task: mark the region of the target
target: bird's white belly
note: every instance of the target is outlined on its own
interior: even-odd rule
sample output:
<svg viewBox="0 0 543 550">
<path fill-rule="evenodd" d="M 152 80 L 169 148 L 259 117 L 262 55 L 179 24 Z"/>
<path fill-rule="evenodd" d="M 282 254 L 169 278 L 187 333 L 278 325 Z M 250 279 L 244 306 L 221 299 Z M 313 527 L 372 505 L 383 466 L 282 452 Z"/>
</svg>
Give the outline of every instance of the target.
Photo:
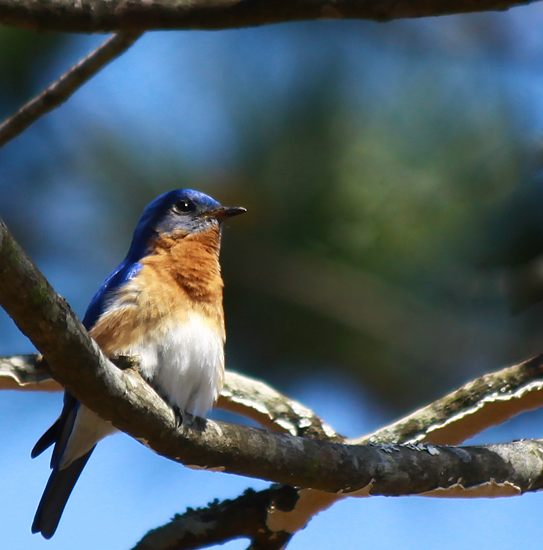
<svg viewBox="0 0 543 550">
<path fill-rule="evenodd" d="M 224 339 L 222 331 L 214 329 L 201 315 L 191 312 L 188 317 L 188 322 L 173 324 L 164 328 L 157 339 L 143 341 L 128 352 L 140 356 L 140 372 L 158 392 L 162 396 L 173 406 L 177 406 L 181 411 L 200 416 L 205 415 L 212 407 L 217 398 L 223 383 L 224 371 Z"/>
<path fill-rule="evenodd" d="M 222 387 L 224 375 L 224 337 L 221 330 L 214 330 L 206 320 L 197 314 L 191 313 L 188 322 L 163 328 L 158 338 L 151 338 L 148 334 L 141 342 L 122 353 L 140 356 L 140 372 L 158 392 L 162 396 L 173 406 L 177 406 L 181 411 L 200 416 L 205 415 L 213 406 Z M 81 404 L 78 412 L 73 431 L 59 467 L 65 468 L 74 460 L 87 453 L 101 439 L 117 431 L 110 423 L 103 420 Z"/>
</svg>

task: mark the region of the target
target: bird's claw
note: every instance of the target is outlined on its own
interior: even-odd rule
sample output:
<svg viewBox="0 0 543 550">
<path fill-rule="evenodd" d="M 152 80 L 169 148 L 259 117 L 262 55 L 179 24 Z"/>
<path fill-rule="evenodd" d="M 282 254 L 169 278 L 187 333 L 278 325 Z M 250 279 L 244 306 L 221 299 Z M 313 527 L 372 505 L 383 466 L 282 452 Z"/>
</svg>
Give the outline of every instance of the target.
<svg viewBox="0 0 543 550">
<path fill-rule="evenodd" d="M 184 423 L 184 414 L 182 410 L 177 406 L 176 405 L 172 407 L 174 413 L 176 424 L 176 428 L 181 428 L 181 427 Z"/>
</svg>

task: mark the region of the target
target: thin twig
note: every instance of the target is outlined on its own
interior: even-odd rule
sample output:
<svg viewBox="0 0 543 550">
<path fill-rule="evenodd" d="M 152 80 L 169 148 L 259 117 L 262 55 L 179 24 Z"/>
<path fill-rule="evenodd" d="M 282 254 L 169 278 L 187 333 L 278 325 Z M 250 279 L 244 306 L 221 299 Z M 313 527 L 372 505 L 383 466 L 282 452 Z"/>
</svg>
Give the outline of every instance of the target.
<svg viewBox="0 0 543 550">
<path fill-rule="evenodd" d="M 169 549 L 184 550 L 203 548 L 216 544 L 223 544 L 228 541 L 248 537 L 252 542 L 252 547 L 262 550 L 278 550 L 285 547 L 292 535 L 284 531 L 271 531 L 266 524 L 271 509 L 278 509 L 286 512 L 293 509 L 298 501 L 297 490 L 289 486 L 274 486 L 258 493 L 250 489 L 234 500 L 214 501 L 204 508 L 188 509 L 183 515 L 177 515 L 167 524 L 150 531 L 134 546 L 132 550 L 165 550 Z"/>
<path fill-rule="evenodd" d="M 125 51 L 141 36 L 140 32 L 121 32 L 111 37 L 86 57 L 70 69 L 54 83 L 36 97 L 30 101 L 0 126 L 0 148 L 17 136 L 37 120 L 69 99 L 72 94 L 110 62 Z"/>
<path fill-rule="evenodd" d="M 543 405 L 543 355 L 539 355 L 520 364 L 488 374 L 469 382 L 457 390 L 394 423 L 366 436 L 350 441 L 354 444 L 383 444 L 430 443 L 438 445 L 457 445 L 490 427 L 498 425 L 521 413 L 537 409 Z"/>
</svg>

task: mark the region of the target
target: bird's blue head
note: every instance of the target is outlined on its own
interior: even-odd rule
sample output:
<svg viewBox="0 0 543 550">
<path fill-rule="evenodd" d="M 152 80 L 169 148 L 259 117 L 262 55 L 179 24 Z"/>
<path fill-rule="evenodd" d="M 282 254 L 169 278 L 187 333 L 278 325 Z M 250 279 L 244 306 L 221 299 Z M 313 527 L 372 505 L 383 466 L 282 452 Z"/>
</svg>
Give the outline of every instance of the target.
<svg viewBox="0 0 543 550">
<path fill-rule="evenodd" d="M 144 254 L 151 240 L 160 235 L 172 235 L 176 233 L 190 234 L 205 231 L 217 226 L 226 219 L 246 212 L 244 207 L 225 207 L 204 193 L 188 189 L 178 189 L 163 194 L 151 202 L 145 209 L 136 227 L 128 256 L 133 261 L 139 260 Z"/>
<path fill-rule="evenodd" d="M 247 212 L 244 207 L 224 207 L 210 197 L 200 192 L 187 189 L 181 189 L 168 192 L 160 196 L 149 204 L 145 209 L 136 227 L 129 251 L 125 259 L 109 276 L 92 299 L 86 312 L 83 323 L 87 329 L 91 328 L 103 311 L 106 304 L 108 295 L 124 283 L 137 275 L 143 266 L 138 262 L 149 252 L 149 247 L 153 240 L 162 235 L 173 235 L 177 233 L 190 234 L 205 231 L 215 227 L 219 227 L 220 223 L 229 218 Z"/>
</svg>

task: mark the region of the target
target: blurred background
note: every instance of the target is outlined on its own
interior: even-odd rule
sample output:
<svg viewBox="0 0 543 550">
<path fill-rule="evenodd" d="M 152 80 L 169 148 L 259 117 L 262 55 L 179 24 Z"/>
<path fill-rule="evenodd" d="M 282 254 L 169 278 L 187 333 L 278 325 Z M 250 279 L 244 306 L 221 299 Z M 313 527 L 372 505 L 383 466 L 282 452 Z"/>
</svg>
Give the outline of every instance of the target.
<svg viewBox="0 0 543 550">
<path fill-rule="evenodd" d="M 355 437 L 375 429 L 482 374 L 543 352 L 543 279 L 540 256 L 543 251 L 543 67 L 542 4 L 502 12 L 374 24 L 369 22 L 309 22 L 223 32 L 175 32 L 147 34 L 125 55 L 111 64 L 64 105 L 0 150 L 0 215 L 55 287 L 81 317 L 95 290 L 126 253 L 133 229 L 144 206 L 158 194 L 179 186 L 199 189 L 228 205 L 244 205 L 250 212 L 225 227 L 222 253 L 228 338 L 226 367 L 261 378 L 315 410 L 341 433 Z M 0 397 L 0 522 L 5 548 L 130 548 L 144 533 L 189 506 L 202 506 L 215 498 L 234 498 L 247 487 L 263 488 L 267 484 L 233 476 L 190 471 L 154 455 L 126 436 L 111 437 L 98 446 L 71 498 L 55 538 L 48 542 L 30 534 L 30 523 L 48 476 L 48 456 L 30 461 L 30 448 L 61 411 L 61 396 L 4 391 Z M 433 544 L 443 549 L 537 547 L 543 534 L 538 494 L 497 500 L 440 500 L 415 498 L 347 500 L 320 514 L 288 548 L 359 548 L 361 540 L 379 550 Z M 3 119 L 103 41 L 104 37 L 33 33 L 0 26 L 0 114 Z M 477 437 L 477 443 L 543 436 L 543 415 L 532 412 Z M 0 317 L 0 355 L 33 352 L 33 348 L 4 313 Z M 226 544 L 227 549 L 245 548 L 245 541 Z"/>
</svg>

